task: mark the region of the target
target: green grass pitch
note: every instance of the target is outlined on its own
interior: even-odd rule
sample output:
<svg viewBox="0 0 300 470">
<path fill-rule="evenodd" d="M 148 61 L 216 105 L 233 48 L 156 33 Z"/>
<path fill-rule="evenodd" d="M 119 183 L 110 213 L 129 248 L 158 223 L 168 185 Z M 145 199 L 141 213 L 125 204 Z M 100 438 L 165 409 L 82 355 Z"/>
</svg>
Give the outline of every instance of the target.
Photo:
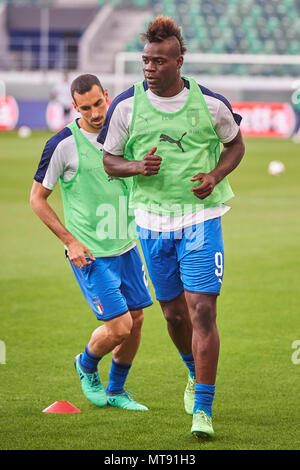
<svg viewBox="0 0 300 470">
<path fill-rule="evenodd" d="M 229 178 L 236 196 L 230 203 L 232 208 L 223 220 L 225 247 L 225 272 L 222 290 L 218 305 L 218 325 L 221 343 L 215 402 L 213 408 L 216 438 L 204 443 L 190 436 L 191 418 L 183 411 L 183 396 L 187 375 L 185 368 L 167 333 L 166 326 L 157 302 L 146 310 L 141 346 L 127 381 L 127 389 L 134 391 L 136 399 L 150 408 L 148 413 L 131 412 L 108 407 L 100 409 L 89 403 L 82 394 L 78 378 L 73 367 L 73 359 L 85 346 L 93 329 L 99 325 L 83 298 L 64 255 L 63 245 L 39 220 L 29 205 L 29 195 L 33 177 L 48 133 L 35 132 L 26 140 L 13 133 L 0 133 L 1 266 L 0 270 L 1 308 L 0 339 L 6 350 L 5 358 L 2 350 L 0 369 L 0 450 L 73 450 L 77 449 L 130 450 L 259 450 L 299 449 L 299 386 L 300 364 L 292 360 L 293 342 L 300 339 L 299 314 L 300 164 L 299 147 L 288 140 L 247 139 L 245 159 Z M 57 400 L 69 401 L 81 410 L 81 414 L 59 415 L 46 414 L 41 411 Z M 268 175 L 267 167 L 270 160 L 282 160 L 286 167 L 285 173 L 277 177 Z M 100 368 L 102 380 L 106 385 L 111 358 L 110 354 L 102 360 Z M 61 217 L 60 193 L 57 187 L 50 200 Z"/>
</svg>

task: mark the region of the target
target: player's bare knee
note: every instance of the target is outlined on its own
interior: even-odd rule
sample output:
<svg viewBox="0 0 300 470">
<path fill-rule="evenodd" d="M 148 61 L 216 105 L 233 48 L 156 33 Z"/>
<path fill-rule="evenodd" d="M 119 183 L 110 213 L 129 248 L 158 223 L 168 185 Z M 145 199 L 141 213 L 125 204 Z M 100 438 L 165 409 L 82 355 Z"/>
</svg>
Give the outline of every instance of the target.
<svg viewBox="0 0 300 470">
<path fill-rule="evenodd" d="M 133 319 L 132 331 L 139 331 L 143 328 L 142 327 L 144 320 L 144 315 L 142 310 L 140 310 L 138 311 L 132 312 L 132 321 Z"/>
<path fill-rule="evenodd" d="M 197 302 L 194 306 L 191 313 L 191 317 L 193 328 L 198 329 L 204 330 L 205 332 L 209 332 L 215 325 L 216 319 L 215 310 L 209 302 Z"/>
<path fill-rule="evenodd" d="M 117 345 L 120 344 L 128 338 L 131 332 L 131 328 L 128 328 L 130 327 L 123 325 L 125 326 L 122 326 L 116 330 L 115 329 L 114 333 L 115 342 Z"/>
<path fill-rule="evenodd" d="M 168 324 L 172 326 L 172 328 L 177 329 L 179 329 L 183 324 L 185 320 L 185 317 L 180 310 L 166 309 L 163 310 L 164 316 Z"/>
<path fill-rule="evenodd" d="M 177 330 L 183 327 L 186 323 L 190 321 L 189 314 L 184 294 L 182 294 L 178 297 L 170 301 L 162 301 L 160 302 L 163 313 L 166 321 L 171 328 Z"/>
<path fill-rule="evenodd" d="M 131 332 L 133 324 L 133 321 L 130 314 L 129 313 L 119 317 L 112 322 L 110 322 L 106 325 L 109 327 L 109 331 L 110 335 L 113 339 L 115 344 L 117 345 L 122 343 L 123 341 L 127 339 Z"/>
</svg>

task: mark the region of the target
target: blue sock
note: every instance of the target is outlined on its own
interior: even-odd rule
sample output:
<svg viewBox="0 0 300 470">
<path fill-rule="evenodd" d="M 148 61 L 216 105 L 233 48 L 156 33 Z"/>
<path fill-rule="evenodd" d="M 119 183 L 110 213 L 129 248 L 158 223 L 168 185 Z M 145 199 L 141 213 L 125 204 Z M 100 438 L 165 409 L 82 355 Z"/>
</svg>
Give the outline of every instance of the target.
<svg viewBox="0 0 300 470">
<path fill-rule="evenodd" d="M 112 362 L 109 374 L 109 380 L 106 389 L 107 395 L 113 395 L 118 394 L 124 392 L 124 385 L 131 367 L 131 364 L 120 363 L 112 359 Z"/>
<path fill-rule="evenodd" d="M 181 355 L 183 361 L 189 370 L 190 376 L 193 378 L 195 378 L 195 365 L 193 355 L 192 353 L 184 355 L 179 350 L 179 354 Z"/>
<path fill-rule="evenodd" d="M 94 355 L 89 351 L 88 346 L 87 344 L 84 351 L 81 355 L 80 358 L 80 365 L 83 371 L 88 373 L 92 373 L 96 371 L 97 369 L 98 364 L 101 358 Z"/>
<path fill-rule="evenodd" d="M 215 385 L 202 384 L 196 383 L 195 386 L 195 396 L 194 413 L 199 409 L 203 410 L 207 415 L 212 416 L 212 404 L 214 399 L 215 391 Z"/>
</svg>

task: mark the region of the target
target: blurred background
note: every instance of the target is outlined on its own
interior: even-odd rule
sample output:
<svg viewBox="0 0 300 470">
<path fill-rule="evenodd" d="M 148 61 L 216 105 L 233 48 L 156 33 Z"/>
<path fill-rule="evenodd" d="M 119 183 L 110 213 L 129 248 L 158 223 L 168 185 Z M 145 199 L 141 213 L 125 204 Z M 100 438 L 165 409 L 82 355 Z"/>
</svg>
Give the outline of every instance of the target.
<svg viewBox="0 0 300 470">
<path fill-rule="evenodd" d="M 26 126 L 32 129 L 49 129 L 55 131 L 63 125 L 66 89 L 74 77 L 81 73 L 96 73 L 112 98 L 142 77 L 141 70 L 141 51 L 143 46 L 138 35 L 145 30 L 149 21 L 159 14 L 171 16 L 181 26 L 187 47 L 183 72 L 194 77 L 203 85 L 226 96 L 243 116 L 242 127 L 245 136 L 292 137 L 297 141 L 300 76 L 300 0 L 155 0 L 0 0 L 0 129 L 5 130 Z"/>
</svg>

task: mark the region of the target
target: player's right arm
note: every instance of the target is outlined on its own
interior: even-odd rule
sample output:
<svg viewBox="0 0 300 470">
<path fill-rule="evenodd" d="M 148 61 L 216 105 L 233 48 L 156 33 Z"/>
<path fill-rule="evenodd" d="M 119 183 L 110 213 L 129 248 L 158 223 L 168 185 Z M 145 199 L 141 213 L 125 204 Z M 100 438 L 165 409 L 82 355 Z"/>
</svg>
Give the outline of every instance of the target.
<svg viewBox="0 0 300 470">
<path fill-rule="evenodd" d="M 145 155 L 141 161 L 132 161 L 128 160 L 123 157 L 124 149 L 129 137 L 129 131 L 133 108 L 134 100 L 133 87 L 124 92 L 115 99 L 109 108 L 104 125 L 98 138 L 98 141 L 103 144 L 103 163 L 105 171 L 111 176 L 128 177 L 138 175 L 150 176 L 158 173 L 160 168 L 161 161 L 161 157 L 155 154 L 157 148 L 145 149 Z"/>
<path fill-rule="evenodd" d="M 156 147 L 154 147 L 148 152 L 147 152 L 141 161 L 130 161 L 126 160 L 123 156 L 118 155 L 114 155 L 104 150 L 103 151 L 103 165 L 105 170 L 110 176 L 114 176 L 125 177 L 134 176 L 140 174 L 146 176 L 156 175 L 159 171 L 161 162 L 161 156 L 155 155 Z"/>
<path fill-rule="evenodd" d="M 34 180 L 31 191 L 30 202 L 33 209 L 39 217 L 62 242 L 67 248 L 69 258 L 76 267 L 83 267 L 91 262 L 86 260 L 85 255 L 94 260 L 88 248 L 78 241 L 67 229 L 62 223 L 55 212 L 49 204 L 48 199 L 55 187 L 60 177 L 67 179 L 71 179 L 76 172 L 78 167 L 78 161 L 76 145 L 71 130 L 65 128 L 52 137 L 46 142 L 38 168 L 34 176 Z"/>
<path fill-rule="evenodd" d="M 75 266 L 82 267 L 92 262 L 86 260 L 86 255 L 93 260 L 95 259 L 91 254 L 88 248 L 78 241 L 66 228 L 61 222 L 53 209 L 52 209 L 47 200 L 52 191 L 44 187 L 41 183 L 34 181 L 32 187 L 30 197 L 30 203 L 33 210 L 44 223 L 63 243 L 67 247 L 69 258 Z"/>
</svg>

